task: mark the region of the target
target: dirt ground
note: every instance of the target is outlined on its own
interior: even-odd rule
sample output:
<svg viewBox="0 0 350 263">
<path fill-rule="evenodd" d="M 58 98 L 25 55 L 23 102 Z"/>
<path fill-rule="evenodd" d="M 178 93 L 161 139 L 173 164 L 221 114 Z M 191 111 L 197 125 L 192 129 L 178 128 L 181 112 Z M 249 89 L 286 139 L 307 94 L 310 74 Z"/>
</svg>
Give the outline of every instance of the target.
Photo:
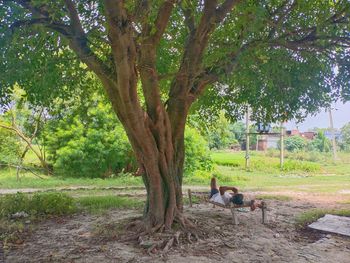
<svg viewBox="0 0 350 263">
<path fill-rule="evenodd" d="M 127 243 L 119 240 L 118 232 L 126 222 L 140 215 L 140 211 L 132 210 L 115 210 L 109 211 L 102 215 L 80 214 L 69 217 L 48 220 L 41 223 L 23 244 L 17 246 L 5 252 L 5 262 L 92 262 L 192 262 L 318 262 L 339 262 L 350 263 L 350 238 L 342 236 L 307 230 L 297 230 L 294 225 L 295 216 L 312 208 L 340 208 L 340 206 L 328 199 L 328 204 L 317 198 L 302 197 L 290 201 L 268 200 L 268 221 L 266 225 L 261 224 L 261 214 L 260 210 L 252 212 L 241 212 L 238 216 L 240 223 L 237 227 L 233 225 L 230 211 L 219 208 L 213 208 L 211 204 L 203 203 L 194 205 L 192 208 L 186 207 L 186 215 L 197 223 L 199 231 L 203 231 L 201 240 L 194 243 L 182 242 L 165 254 L 148 255 L 144 249 L 132 242 Z"/>
</svg>

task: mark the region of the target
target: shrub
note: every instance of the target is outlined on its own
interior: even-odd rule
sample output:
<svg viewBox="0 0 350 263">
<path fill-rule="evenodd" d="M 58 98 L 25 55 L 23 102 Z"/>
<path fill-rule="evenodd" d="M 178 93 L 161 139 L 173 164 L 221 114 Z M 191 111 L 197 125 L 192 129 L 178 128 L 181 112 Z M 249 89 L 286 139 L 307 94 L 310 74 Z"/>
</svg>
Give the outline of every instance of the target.
<svg viewBox="0 0 350 263">
<path fill-rule="evenodd" d="M 291 151 L 297 151 L 304 150 L 307 144 L 307 140 L 298 135 L 294 135 L 296 136 L 291 136 L 286 138 L 284 142 L 285 148 L 286 150 Z M 280 141 L 278 147 L 280 148 Z"/>
<path fill-rule="evenodd" d="M 314 151 L 325 152 L 329 152 L 331 149 L 331 141 L 325 137 L 324 132 L 319 130 L 316 136 L 313 140 L 309 142 L 308 147 L 309 150 Z"/>
<path fill-rule="evenodd" d="M 31 215 L 44 215 L 49 216 L 69 214 L 73 213 L 76 209 L 74 199 L 66 194 L 62 193 L 35 193 L 32 197 L 29 203 L 30 211 Z"/>
<path fill-rule="evenodd" d="M 11 132 L 2 128 L 0 128 L 0 164 L 10 164 L 17 163 L 20 158 L 21 146 L 20 142 L 16 136 Z"/>
<path fill-rule="evenodd" d="M 0 217 L 7 217 L 17 212 L 19 212 L 23 211 L 28 213 L 29 204 L 29 200 L 28 196 L 22 193 L 16 193 L 18 194 L 11 195 L 7 195 L 0 197 Z"/>
<path fill-rule="evenodd" d="M 74 177 L 108 177 L 121 171 L 131 163 L 135 163 L 132 151 L 125 132 L 120 123 L 119 123 L 109 107 L 100 104 L 96 107 L 88 110 L 87 114 L 88 118 L 84 120 L 76 115 L 72 120 L 68 117 L 53 124 L 50 131 L 47 135 L 47 148 L 50 159 L 53 163 L 55 173 L 59 175 Z"/>
<path fill-rule="evenodd" d="M 74 212 L 76 208 L 73 198 L 65 194 L 61 193 L 36 193 L 31 196 L 22 193 L 18 193 L 13 195 L 6 195 L 0 198 L 0 217 L 8 217 L 18 212 L 26 212 L 27 214 L 35 217 L 40 216 L 49 216 L 69 214 Z"/>
<path fill-rule="evenodd" d="M 211 159 L 207 141 L 200 134 L 196 129 L 190 127 L 186 127 L 185 138 L 185 175 L 189 175 L 193 174 L 196 170 L 209 171 L 212 169 L 212 161 Z"/>
</svg>

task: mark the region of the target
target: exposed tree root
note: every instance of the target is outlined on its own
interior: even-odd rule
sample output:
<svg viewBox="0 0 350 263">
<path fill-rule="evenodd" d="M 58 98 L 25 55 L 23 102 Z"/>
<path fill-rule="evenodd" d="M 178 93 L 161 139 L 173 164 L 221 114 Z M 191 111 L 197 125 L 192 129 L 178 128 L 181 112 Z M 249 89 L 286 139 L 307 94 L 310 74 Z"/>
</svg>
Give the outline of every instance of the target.
<svg viewBox="0 0 350 263">
<path fill-rule="evenodd" d="M 174 247 L 181 247 L 182 244 L 192 244 L 199 241 L 200 239 L 197 233 L 197 229 L 195 224 L 185 217 L 181 216 L 182 217 L 176 217 L 173 228 L 177 230 L 167 230 L 164 224 L 159 224 L 151 228 L 147 226 L 144 221 L 137 219 L 127 225 L 125 235 L 120 239 L 123 241 L 134 241 L 138 245 L 144 249 L 146 253 L 150 255 L 155 254 L 165 254 L 170 251 Z"/>
</svg>

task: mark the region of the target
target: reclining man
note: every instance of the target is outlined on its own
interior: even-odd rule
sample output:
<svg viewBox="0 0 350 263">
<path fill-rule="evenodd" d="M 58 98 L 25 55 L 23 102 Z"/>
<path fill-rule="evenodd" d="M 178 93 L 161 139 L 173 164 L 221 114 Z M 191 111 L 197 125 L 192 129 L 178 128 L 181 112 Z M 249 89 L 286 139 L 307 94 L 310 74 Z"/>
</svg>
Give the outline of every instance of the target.
<svg viewBox="0 0 350 263">
<path fill-rule="evenodd" d="M 249 205 L 251 209 L 251 211 L 254 211 L 257 207 L 262 208 L 263 203 L 253 200 L 249 201 L 245 201 L 243 200 L 244 198 L 243 194 L 238 193 L 238 189 L 236 187 L 220 186 L 218 190 L 216 180 L 217 179 L 213 178 L 211 180 L 211 184 L 210 201 L 224 205 L 228 205 L 231 202 L 236 205 Z M 229 190 L 233 191 L 231 192 L 233 193 L 228 193 Z"/>
</svg>

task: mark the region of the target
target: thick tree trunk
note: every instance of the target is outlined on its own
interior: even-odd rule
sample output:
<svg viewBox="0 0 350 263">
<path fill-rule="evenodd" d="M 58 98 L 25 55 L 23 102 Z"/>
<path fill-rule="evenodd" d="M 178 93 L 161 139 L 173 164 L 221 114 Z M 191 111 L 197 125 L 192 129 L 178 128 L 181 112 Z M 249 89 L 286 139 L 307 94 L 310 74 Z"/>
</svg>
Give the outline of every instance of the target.
<svg viewBox="0 0 350 263">
<path fill-rule="evenodd" d="M 143 172 L 142 176 L 147 192 L 147 198 L 144 211 L 145 226 L 149 229 L 157 230 L 158 228 L 163 227 L 170 229 L 175 219 L 182 219 L 183 204 L 182 199 L 182 183 L 184 156 L 184 143 L 183 139 L 184 127 L 182 129 L 182 136 L 174 140 L 172 133 L 171 128 L 167 114 L 163 108 L 162 113 L 157 116 L 162 119 L 161 124 L 150 126 L 150 129 L 146 126 L 141 134 L 132 137 L 133 132 L 128 132 L 130 142 L 132 144 L 140 166 L 142 167 Z"/>
</svg>

